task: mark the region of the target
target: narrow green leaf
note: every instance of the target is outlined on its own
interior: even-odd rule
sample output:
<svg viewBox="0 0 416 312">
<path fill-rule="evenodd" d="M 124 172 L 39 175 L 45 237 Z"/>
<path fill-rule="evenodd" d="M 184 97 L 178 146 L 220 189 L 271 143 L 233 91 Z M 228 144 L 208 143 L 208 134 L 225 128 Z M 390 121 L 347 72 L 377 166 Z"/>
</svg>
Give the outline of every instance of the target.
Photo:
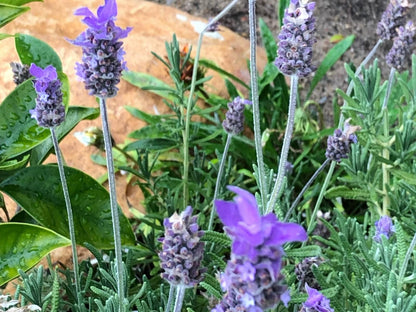
<svg viewBox="0 0 416 312">
<path fill-rule="evenodd" d="M 0 183 L 0 190 L 6 193 L 12 198 L 40 224 L 68 238 L 69 234 L 65 204 L 58 168 L 54 165 L 44 165 L 42 166 L 33 166 L 22 169 L 12 176 Z M 69 167 L 65 167 L 65 171 L 74 217 L 76 239 L 79 244 L 89 243 L 97 248 L 104 249 L 114 248 L 111 213 L 109 195 L 106 189 L 90 176 L 76 169 Z M 119 210 L 121 233 L 121 240 L 123 245 L 130 246 L 135 244 L 135 239 L 130 225 L 127 219 Z"/>
<path fill-rule="evenodd" d="M 0 28 L 7 24 L 19 16 L 30 9 L 29 7 L 21 7 L 13 5 L 4 4 L 0 4 Z"/>
<path fill-rule="evenodd" d="M 321 255 L 321 248 L 318 246 L 304 246 L 304 247 L 293 249 L 285 250 L 286 256 L 289 257 L 295 257 L 302 258 L 309 257 L 313 257 Z"/>
<path fill-rule="evenodd" d="M 100 113 L 98 108 L 94 108 L 82 107 L 70 106 L 65 118 L 65 122 L 56 128 L 56 134 L 59 140 L 63 139 L 81 120 L 87 120 L 94 119 L 98 117 Z M 53 149 L 53 145 L 52 140 L 45 140 L 44 142 L 34 148 L 31 152 L 31 157 L 30 161 L 31 165 L 36 165 L 41 164 L 52 151 Z"/>
<path fill-rule="evenodd" d="M 39 127 L 34 119 L 30 115 L 29 111 L 35 107 L 36 93 L 32 85 L 32 81 L 28 80 L 16 87 L 6 98 L 0 106 L 0 138 L 2 138 L 0 145 L 0 163 L 8 159 L 13 158 L 30 150 L 44 141 L 50 136 L 50 129 Z M 66 75 L 61 72 L 57 72 L 62 84 L 63 102 L 66 107 L 69 101 L 69 84 Z"/>
<path fill-rule="evenodd" d="M 153 151 L 169 149 L 176 147 L 177 145 L 176 141 L 168 139 L 162 138 L 151 138 L 147 139 L 143 139 L 129 144 L 124 148 L 125 151 L 129 151 L 141 149 L 146 150 L 153 150 Z"/>
<path fill-rule="evenodd" d="M 277 46 L 276 41 L 272 32 L 262 18 L 260 18 L 259 21 L 260 34 L 262 39 L 263 45 L 264 45 L 268 61 L 268 63 L 273 63 L 276 57 Z"/>
<path fill-rule="evenodd" d="M 213 70 L 222 75 L 238 83 L 247 89 L 250 89 L 248 85 L 240 79 L 239 78 L 224 70 L 216 65 L 213 61 L 204 59 L 200 59 L 199 64 L 200 65 Z"/>
<path fill-rule="evenodd" d="M 401 179 L 410 184 L 415 185 L 416 185 L 416 175 L 413 173 L 397 169 L 390 169 L 390 172 L 395 176 Z"/>
<path fill-rule="evenodd" d="M 52 48 L 51 46 L 41 40 L 29 35 L 25 34 L 15 34 L 15 43 L 17 52 L 22 63 L 30 65 L 32 62 L 43 68 L 49 65 L 53 65 L 59 73 L 62 69 L 62 64 L 60 58 Z"/>
<path fill-rule="evenodd" d="M 124 106 L 125 109 L 131 114 L 135 117 L 149 124 L 157 123 L 161 121 L 161 119 L 171 117 L 171 115 L 153 115 L 146 113 L 143 111 L 133 107 L 129 106 Z"/>
<path fill-rule="evenodd" d="M 131 84 L 142 89 L 145 88 L 151 92 L 160 96 L 168 100 L 173 101 L 175 98 L 172 93 L 175 91 L 172 88 L 172 87 L 160 80 L 149 74 L 140 72 L 128 71 L 123 71 L 122 78 Z"/>
<path fill-rule="evenodd" d="M 26 271 L 35 265 L 45 256 L 51 251 L 59 247 L 66 246 L 71 244 L 70 240 L 48 229 L 35 225 L 20 223 L 11 223 L 0 224 L 0 286 L 13 279 L 19 276 L 18 269 Z"/>
<path fill-rule="evenodd" d="M 346 51 L 352 44 L 354 40 L 355 36 L 354 35 L 350 35 L 338 43 L 329 51 L 320 65 L 317 70 L 312 80 L 310 88 L 307 95 L 306 100 L 308 100 L 312 92 L 321 79 L 324 77 L 327 72 L 335 63 Z"/>
<path fill-rule="evenodd" d="M 8 34 L 4 33 L 0 33 L 0 40 L 2 40 L 6 38 L 13 37 L 13 35 Z"/>
</svg>

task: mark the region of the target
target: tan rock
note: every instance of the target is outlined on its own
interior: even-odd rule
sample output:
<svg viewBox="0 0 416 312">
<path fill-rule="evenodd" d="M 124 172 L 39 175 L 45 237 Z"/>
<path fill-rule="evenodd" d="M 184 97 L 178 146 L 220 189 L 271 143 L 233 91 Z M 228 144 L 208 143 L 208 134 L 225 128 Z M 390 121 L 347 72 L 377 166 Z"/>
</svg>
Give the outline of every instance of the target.
<svg viewBox="0 0 416 312">
<path fill-rule="evenodd" d="M 153 51 L 165 57 L 165 41 L 170 41 L 175 32 L 181 45 L 191 44 L 195 53 L 199 33 L 195 30 L 207 21 L 170 7 L 140 0 L 118 0 L 118 25 L 122 27 L 132 26 L 133 30 L 125 40 L 126 59 L 129 70 L 149 73 L 166 82 L 171 83 L 165 67 L 150 53 Z M 6 26 L 1 31 L 7 33 L 27 33 L 40 39 L 52 46 L 61 58 L 64 71 L 69 77 L 71 88 L 70 105 L 89 106 L 97 106 L 95 99 L 88 95 L 83 85 L 75 76 L 74 64 L 81 59 L 81 48 L 70 44 L 65 38 L 75 39 L 86 27 L 73 13 L 78 7 L 87 6 L 94 12 L 104 1 L 91 1 L 69 0 L 64 1 L 44 0 L 44 3 L 37 2 L 30 4 L 31 10 Z M 143 126 L 142 122 L 134 118 L 124 109 L 125 105 L 136 107 L 149 113 L 154 113 L 155 106 L 160 113 L 166 112 L 166 107 L 160 98 L 122 81 L 120 85 L 120 91 L 118 96 L 108 101 L 108 110 L 112 134 L 117 143 L 123 143 L 128 133 Z M 204 38 L 200 57 L 212 60 L 222 68 L 249 84 L 249 72 L 246 64 L 249 57 L 249 42 L 222 26 L 221 31 Z M 78 168 L 96 178 L 106 174 L 105 168 L 95 165 L 88 156 L 97 151 L 92 147 L 85 147 L 71 134 L 62 141 L 61 146 L 68 165 Z M 1 42 L 0 64 L 1 102 L 14 87 L 9 62 L 18 60 L 13 39 L 6 39 Z M 226 97 L 227 93 L 223 80 L 219 75 L 208 71 L 207 75 L 214 75 L 213 79 L 206 84 L 206 90 Z M 118 192 L 119 201 L 125 213 L 129 215 L 126 193 L 126 181 L 124 177 L 118 177 Z M 129 195 L 128 200 L 133 207 L 139 208 L 141 199 L 138 186 L 136 192 Z M 81 131 L 91 125 L 100 126 L 102 122 L 98 119 L 93 121 L 83 121 L 72 131 Z M 259 68 L 265 67 L 266 59 L 264 50 L 258 49 Z M 50 157 L 47 162 L 55 162 L 54 157 Z"/>
</svg>

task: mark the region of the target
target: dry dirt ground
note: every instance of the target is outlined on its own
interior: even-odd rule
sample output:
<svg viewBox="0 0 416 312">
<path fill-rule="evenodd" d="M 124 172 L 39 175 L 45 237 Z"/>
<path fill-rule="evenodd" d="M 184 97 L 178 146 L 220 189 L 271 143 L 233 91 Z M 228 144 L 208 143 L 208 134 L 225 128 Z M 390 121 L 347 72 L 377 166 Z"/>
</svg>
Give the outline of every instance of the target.
<svg viewBox="0 0 416 312">
<path fill-rule="evenodd" d="M 389 1 L 385 0 L 316 0 L 316 7 L 314 13 L 316 18 L 317 40 L 314 51 L 314 58 L 316 65 L 320 64 L 326 54 L 335 44 L 330 42 L 332 36 L 339 34 L 345 37 L 349 35 L 356 35 L 352 46 L 327 74 L 314 91 L 312 98 L 320 104 L 324 110 L 327 124 L 332 125 L 332 102 L 335 88 L 345 89 L 347 85 L 347 78 L 344 68 L 344 63 L 353 62 L 357 67 L 378 40 L 375 31 L 379 20 Z M 210 18 L 219 13 L 230 1 L 216 0 L 150 0 L 173 6 L 195 15 Z M 248 37 L 248 0 L 240 0 L 220 22 L 225 26 L 245 37 Z M 261 16 L 277 37 L 279 29 L 277 18 L 278 0 L 257 0 L 256 5 L 257 18 Z M 384 56 L 391 46 L 387 43 L 378 49 L 377 57 L 384 63 Z M 307 89 L 310 78 L 301 81 Z M 387 70 L 382 75 L 387 78 Z M 415 9 L 411 15 L 415 17 Z"/>
</svg>

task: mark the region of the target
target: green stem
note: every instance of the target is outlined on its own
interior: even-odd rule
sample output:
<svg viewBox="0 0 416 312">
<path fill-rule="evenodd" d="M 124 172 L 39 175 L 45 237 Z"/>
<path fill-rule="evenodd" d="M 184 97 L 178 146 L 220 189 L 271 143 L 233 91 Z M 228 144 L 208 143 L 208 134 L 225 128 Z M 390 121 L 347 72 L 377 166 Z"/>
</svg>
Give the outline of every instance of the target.
<svg viewBox="0 0 416 312">
<path fill-rule="evenodd" d="M 229 148 L 232 138 L 233 134 L 228 134 L 224 150 L 219 167 L 219 169 L 215 188 L 213 202 L 213 206 L 211 210 L 208 228 L 208 231 L 212 230 L 213 223 L 215 212 L 215 200 L 217 199 L 219 191 L 221 184 L 222 177 L 225 166 L 227 156 Z"/>
<path fill-rule="evenodd" d="M 184 190 L 183 188 L 184 208 L 188 207 L 189 189 L 188 183 L 189 169 L 189 142 L 190 120 L 192 108 L 192 104 L 195 90 L 195 84 L 197 76 L 197 72 L 199 64 L 200 52 L 202 44 L 203 36 L 206 31 L 229 11 L 239 0 L 234 0 L 229 4 L 216 16 L 211 20 L 201 32 L 198 39 L 196 54 L 194 60 L 192 77 L 189 95 L 186 108 L 185 131 L 183 136 L 184 146 L 184 158 L 183 162 L 184 166 L 183 176 Z"/>
<path fill-rule="evenodd" d="M 383 117 L 383 133 L 386 141 L 388 141 L 389 135 L 389 123 L 388 108 L 387 104 L 391 93 L 391 89 L 394 82 L 395 69 L 396 68 L 392 67 L 390 73 L 386 92 L 382 107 Z M 383 162 L 382 165 L 383 192 L 383 215 L 388 215 L 388 210 L 390 206 L 390 200 L 387 188 L 388 184 L 389 186 L 390 180 L 389 173 L 387 164 Z M 382 151 L 382 157 L 389 160 L 389 151 L 387 147 L 384 147 Z"/>
<path fill-rule="evenodd" d="M 69 193 L 66 179 L 64 170 L 63 159 L 56 134 L 53 126 L 50 130 L 54 147 L 57 160 L 60 177 L 65 201 L 68 219 L 68 224 L 71 242 L 73 257 L 74 278 L 75 282 L 76 294 L 79 309 L 83 310 L 83 307 L 81 297 L 79 277 L 79 272 L 78 259 L 76 245 L 75 229 L 73 215 Z"/>
<path fill-rule="evenodd" d="M 323 184 L 319 195 L 312 214 L 311 217 L 307 230 L 308 236 L 314 228 L 316 223 L 315 221 L 317 213 L 323 200 L 324 194 L 327 188 L 332 177 L 333 172 L 336 164 L 336 161 L 332 161 L 331 164 L 330 168 Z M 303 245 L 304 246 L 306 242 L 304 242 Z"/>
<path fill-rule="evenodd" d="M 317 169 L 313 175 L 305 185 L 295 200 L 292 204 L 285 217 L 283 221 L 283 222 L 287 222 L 292 212 L 296 207 L 301 199 L 303 195 L 313 182 L 316 178 L 323 170 L 330 161 L 329 159 L 326 159 L 318 169 Z"/>
<path fill-rule="evenodd" d="M 120 231 L 119 211 L 117 201 L 115 175 L 114 165 L 112 151 L 111 137 L 106 107 L 106 98 L 99 98 L 101 116 L 103 128 L 103 132 L 106 156 L 106 160 L 108 173 L 110 201 L 113 229 L 115 248 L 115 254 L 117 269 L 117 291 L 119 299 L 120 299 L 119 312 L 124 312 L 124 278 L 122 260 L 121 242 Z"/>
<path fill-rule="evenodd" d="M 260 121 L 259 96 L 258 95 L 258 83 L 256 61 L 257 36 L 256 33 L 256 21 L 255 0 L 249 0 L 249 27 L 250 49 L 250 81 L 253 112 L 253 119 L 254 137 L 257 162 L 257 182 L 259 186 L 261 201 L 261 209 L 263 213 L 266 209 L 267 195 L 267 187 L 265 177 L 266 177 L 264 165 L 261 136 Z"/>
<path fill-rule="evenodd" d="M 285 168 L 289 151 L 291 139 L 293 132 L 295 115 L 297 94 L 298 84 L 298 75 L 291 75 L 291 84 L 289 106 L 288 115 L 288 119 L 285 134 L 280 157 L 278 170 L 276 182 L 274 187 L 269 201 L 267 207 L 266 214 L 272 211 L 277 201 L 278 195 L 280 193 L 286 171 Z"/>
<path fill-rule="evenodd" d="M 182 285 L 179 285 L 176 287 L 177 289 L 175 302 L 174 311 L 172 312 L 181 312 L 182 307 L 186 288 Z"/>
</svg>

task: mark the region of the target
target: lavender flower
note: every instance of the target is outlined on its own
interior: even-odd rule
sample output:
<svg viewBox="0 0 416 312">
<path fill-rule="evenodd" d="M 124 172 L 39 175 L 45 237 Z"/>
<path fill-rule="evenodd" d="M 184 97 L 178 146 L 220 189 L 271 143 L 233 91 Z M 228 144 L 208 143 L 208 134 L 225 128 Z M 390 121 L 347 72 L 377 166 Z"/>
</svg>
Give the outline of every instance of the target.
<svg viewBox="0 0 416 312">
<path fill-rule="evenodd" d="M 379 220 L 375 222 L 376 233 L 373 237 L 374 241 L 379 242 L 381 242 L 381 237 L 384 235 L 388 240 L 395 232 L 395 228 L 392 222 L 391 218 L 385 215 L 386 216 L 382 216 Z"/>
<path fill-rule="evenodd" d="M 306 302 L 305 303 L 304 302 L 302 307 L 301 312 L 331 312 L 335 311 L 330 307 L 330 300 L 327 298 L 317 290 L 308 286 L 306 283 L 305 287 L 308 294 L 308 298 Z"/>
<path fill-rule="evenodd" d="M 65 108 L 62 102 L 62 93 L 61 88 L 62 84 L 58 78 L 56 70 L 51 64 L 44 69 L 43 69 L 34 64 L 32 64 L 29 70 L 31 75 L 35 77 L 33 83 L 37 94 L 36 103 L 36 107 L 30 111 L 32 118 L 36 119 L 39 126 L 47 128 L 52 128 L 62 123 L 65 118 Z"/>
<path fill-rule="evenodd" d="M 390 40 L 397 36 L 396 29 L 400 27 L 405 25 L 406 16 L 410 9 L 413 5 L 409 4 L 409 0 L 391 0 L 387 7 L 385 11 L 382 15 L 380 22 L 378 24 L 376 32 L 379 37 L 383 40 Z"/>
<path fill-rule="evenodd" d="M 232 239 L 232 254 L 225 271 L 221 276 L 221 285 L 226 294 L 221 302 L 213 311 L 224 311 L 238 307 L 243 311 L 261 311 L 274 308 L 281 301 L 286 305 L 290 298 L 289 292 L 284 282 L 284 277 L 280 272 L 282 265 L 282 259 L 284 252 L 282 245 L 287 242 L 294 241 L 303 241 L 307 239 L 307 234 L 299 224 L 279 222 L 273 212 L 262 217 L 258 211 L 255 197 L 247 191 L 233 186 L 227 187 L 237 194 L 233 202 L 219 200 L 215 201 L 219 217 L 225 226 L 225 230 Z"/>
<path fill-rule="evenodd" d="M 360 126 L 352 126 L 349 124 L 350 118 L 344 122 L 344 130 L 336 129 L 333 136 L 329 136 L 327 142 L 327 149 L 325 155 L 328 159 L 339 162 L 344 158 L 348 158 L 348 155 L 350 151 L 350 144 L 357 143 L 357 138 L 354 133 L 359 130 L 360 130 Z"/>
<path fill-rule="evenodd" d="M 225 120 L 223 122 L 223 126 L 226 132 L 230 134 L 235 135 L 241 133 L 244 129 L 244 111 L 245 105 L 251 105 L 251 101 L 242 99 L 240 97 L 236 97 L 232 102 L 228 103 L 229 110 L 227 111 Z"/>
<path fill-rule="evenodd" d="M 17 63 L 15 62 L 11 62 L 10 65 L 12 69 L 13 75 L 13 80 L 16 85 L 18 85 L 31 78 L 31 75 L 29 71 L 29 66 L 26 64 Z"/>
<path fill-rule="evenodd" d="M 312 269 L 313 265 L 318 266 L 324 261 L 323 258 L 317 257 L 306 257 L 299 263 L 295 266 L 295 273 L 297 278 L 300 283 L 300 287 L 303 288 L 306 284 L 311 285 L 313 289 L 314 288 L 319 290 L 320 286 L 313 273 Z"/>
<path fill-rule="evenodd" d="M 396 29 L 397 33 L 397 37 L 394 38 L 393 45 L 386 57 L 386 61 L 389 66 L 393 67 L 398 70 L 403 70 L 407 66 L 410 61 L 410 56 L 412 52 L 415 40 L 416 34 L 416 27 L 410 20 L 405 26 L 401 26 Z"/>
<path fill-rule="evenodd" d="M 85 16 L 82 21 L 88 26 L 87 30 L 79 35 L 75 40 L 69 41 L 74 44 L 82 47 L 83 52 L 82 63 L 77 63 L 76 68 L 77 74 L 85 84 L 85 88 L 89 90 L 89 94 L 104 98 L 116 96 L 118 89 L 116 85 L 119 83 L 122 70 L 126 69 L 125 63 L 123 59 L 124 51 L 120 39 L 127 37 L 127 35 L 131 30 L 130 26 L 124 30 L 114 24 L 117 14 L 117 6 L 115 0 L 105 0 L 105 5 L 98 8 L 97 13 L 97 18 L 86 6 L 75 11 L 75 15 Z"/>
<path fill-rule="evenodd" d="M 314 36 L 315 30 L 315 19 L 313 16 L 313 11 L 315 7 L 315 2 L 310 3 L 306 0 L 291 0 L 289 7 L 285 11 L 282 28 L 278 37 L 279 39 L 279 44 L 278 55 L 275 61 L 275 64 L 282 73 L 286 75 L 296 75 L 303 77 L 308 75 L 313 72 L 316 68 L 311 64 L 312 60 L 312 46 L 316 41 Z"/>
<path fill-rule="evenodd" d="M 200 240 L 204 233 L 200 231 L 197 222 L 197 216 L 192 216 L 192 208 L 189 206 L 179 215 L 175 212 L 171 217 L 164 220 L 165 236 L 161 239 L 162 243 L 162 250 L 159 254 L 161 262 L 161 266 L 164 272 L 160 275 L 172 285 L 180 285 L 186 287 L 192 287 L 199 283 L 203 278 L 203 274 L 206 270 L 200 267 L 203 255 L 204 245 Z"/>
</svg>

